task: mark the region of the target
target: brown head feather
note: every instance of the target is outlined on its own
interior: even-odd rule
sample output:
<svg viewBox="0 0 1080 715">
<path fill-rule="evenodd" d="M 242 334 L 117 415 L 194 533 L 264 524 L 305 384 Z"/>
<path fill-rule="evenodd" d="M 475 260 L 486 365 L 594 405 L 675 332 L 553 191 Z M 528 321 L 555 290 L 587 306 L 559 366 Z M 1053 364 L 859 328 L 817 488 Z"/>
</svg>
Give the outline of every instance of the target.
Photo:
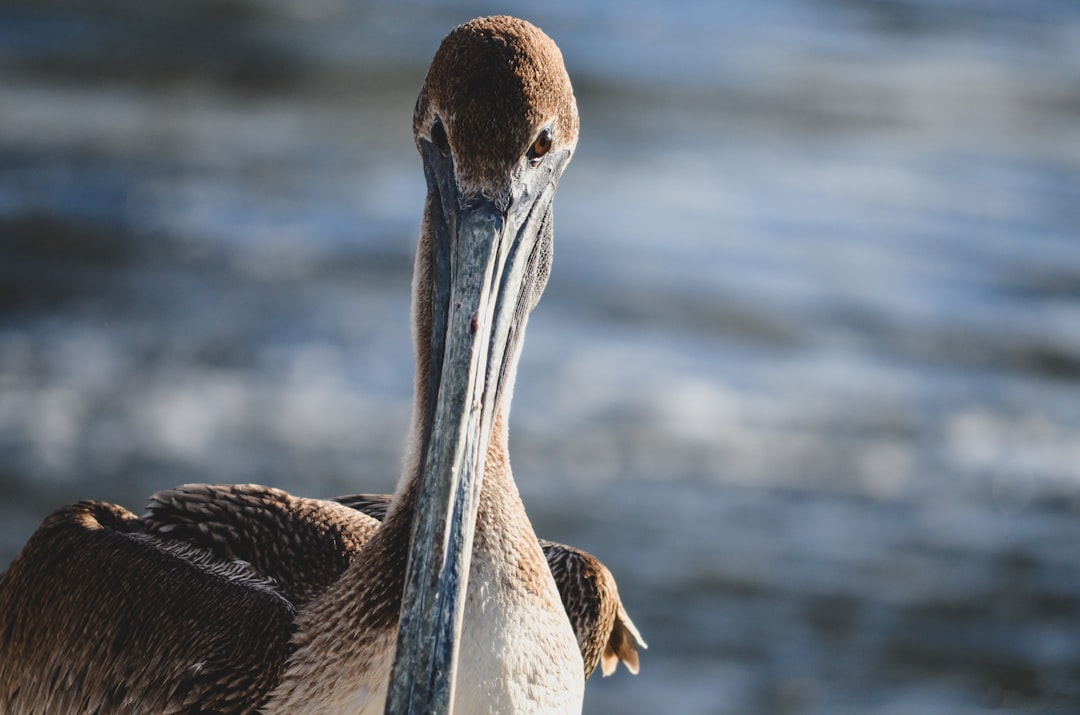
<svg viewBox="0 0 1080 715">
<path fill-rule="evenodd" d="M 504 16 L 478 18 L 455 28 L 443 41 L 435 55 L 414 112 L 414 136 L 431 139 L 431 129 L 437 117 L 442 123 L 454 158 L 457 178 L 463 197 L 481 195 L 496 201 L 508 196 L 512 172 L 543 127 L 553 130 L 554 150 L 573 149 L 577 140 L 579 123 L 575 98 L 559 49 L 547 35 L 526 21 Z"/>
</svg>

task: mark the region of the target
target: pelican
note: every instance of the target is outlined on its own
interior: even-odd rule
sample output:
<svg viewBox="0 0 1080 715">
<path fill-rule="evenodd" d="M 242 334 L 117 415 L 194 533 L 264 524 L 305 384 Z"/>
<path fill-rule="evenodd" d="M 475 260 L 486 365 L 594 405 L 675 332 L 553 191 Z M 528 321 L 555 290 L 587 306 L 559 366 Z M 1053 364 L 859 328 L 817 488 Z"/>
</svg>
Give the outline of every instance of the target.
<svg viewBox="0 0 1080 715">
<path fill-rule="evenodd" d="M 546 553 L 525 512 L 510 469 L 506 427 L 526 319 L 546 285 L 552 253 L 552 203 L 557 184 L 576 147 L 579 120 L 572 88 L 557 46 L 538 27 L 511 17 L 488 17 L 458 26 L 440 43 L 415 107 L 413 127 L 428 184 L 412 288 L 412 324 L 416 363 L 413 410 L 402 475 L 391 498 L 351 497 L 338 502 L 302 498 L 255 485 L 190 485 L 155 495 L 142 518 L 112 503 L 85 501 L 62 508 L 47 517 L 0 579 L 0 711 L 12 713 L 331 713 L 348 712 L 579 713 L 585 680 L 600 651 L 605 673 L 621 659 L 636 672 L 639 635 L 612 590 L 614 581 L 598 561 L 566 546 Z M 593 608 L 615 616 L 587 616 Z"/>
</svg>

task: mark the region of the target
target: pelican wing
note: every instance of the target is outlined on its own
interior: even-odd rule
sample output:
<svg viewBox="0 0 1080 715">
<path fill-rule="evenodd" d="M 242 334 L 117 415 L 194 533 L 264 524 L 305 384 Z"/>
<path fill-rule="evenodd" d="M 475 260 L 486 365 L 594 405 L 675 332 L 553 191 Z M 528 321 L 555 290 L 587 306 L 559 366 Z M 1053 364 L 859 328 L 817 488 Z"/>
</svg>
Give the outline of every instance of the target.
<svg viewBox="0 0 1080 715">
<path fill-rule="evenodd" d="M 361 512 L 380 521 L 385 518 L 392 497 L 388 494 L 356 494 L 351 495 L 335 497 L 334 501 L 350 508 Z"/>
<path fill-rule="evenodd" d="M 276 582 L 281 590 L 298 609 L 322 592 L 337 579 L 379 526 L 379 521 L 358 511 L 332 501 L 297 497 L 280 490 L 253 484 L 231 485 L 190 484 L 153 494 L 142 520 L 148 530 L 163 537 L 186 542 L 210 550 L 221 559 L 245 561 L 259 574 Z"/>
<path fill-rule="evenodd" d="M 586 679 L 600 663 L 604 677 L 612 674 L 621 660 L 634 675 L 640 670 L 637 647 L 648 648 L 646 644 L 621 603 L 614 577 L 601 561 L 587 552 L 573 547 L 540 539 L 540 543 L 576 636 L 583 657 Z M 391 499 L 390 495 L 374 494 L 358 494 L 338 497 L 334 500 L 379 520 L 384 518 Z"/>
<path fill-rule="evenodd" d="M 281 678 L 293 627 L 294 607 L 273 583 L 243 563 L 221 559 L 208 550 L 150 533 L 136 516 L 116 505 L 86 501 L 59 509 L 47 517 L 0 579 L 0 711 L 18 713 L 252 713 Z"/>
<path fill-rule="evenodd" d="M 621 660 L 634 675 L 640 670 L 636 646 L 648 648 L 621 603 L 614 577 L 601 561 L 587 552 L 573 547 L 540 539 L 541 546 L 553 575 L 567 614 L 572 624 L 581 649 L 587 679 L 600 662 L 604 677 L 612 674 Z"/>
</svg>

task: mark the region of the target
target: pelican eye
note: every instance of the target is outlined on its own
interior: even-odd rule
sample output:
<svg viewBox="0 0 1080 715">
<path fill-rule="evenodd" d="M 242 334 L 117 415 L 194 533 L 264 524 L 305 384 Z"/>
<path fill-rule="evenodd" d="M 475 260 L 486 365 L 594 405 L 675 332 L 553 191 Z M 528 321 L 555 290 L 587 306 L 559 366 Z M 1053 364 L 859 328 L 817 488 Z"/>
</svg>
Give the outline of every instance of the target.
<svg viewBox="0 0 1080 715">
<path fill-rule="evenodd" d="M 430 136 L 431 140 L 444 154 L 449 153 L 450 148 L 448 138 L 444 127 L 440 118 L 436 116 L 430 130 Z"/>
<path fill-rule="evenodd" d="M 537 166 L 545 155 L 549 152 L 553 145 L 553 136 L 551 128 L 545 128 L 538 134 L 527 153 L 528 160 L 531 166 Z"/>
</svg>

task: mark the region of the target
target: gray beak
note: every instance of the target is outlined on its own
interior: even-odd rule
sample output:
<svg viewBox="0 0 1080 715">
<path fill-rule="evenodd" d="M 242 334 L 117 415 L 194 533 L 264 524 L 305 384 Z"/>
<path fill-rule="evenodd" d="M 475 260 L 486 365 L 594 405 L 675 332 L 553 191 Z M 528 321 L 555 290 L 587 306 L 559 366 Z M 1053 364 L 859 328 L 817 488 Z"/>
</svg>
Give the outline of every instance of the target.
<svg viewBox="0 0 1080 715">
<path fill-rule="evenodd" d="M 416 507 L 397 646 L 386 706 L 386 713 L 449 713 L 453 700 L 454 678 L 476 519 L 488 445 L 495 416 L 510 392 L 527 314 L 542 292 L 550 259 L 551 207 L 559 175 L 569 159 L 569 152 L 550 155 L 540 167 L 521 166 L 515 174 L 510 199 L 505 209 L 484 198 L 461 200 L 454 175 L 453 159 L 426 141 L 420 143 L 428 185 L 427 219 L 433 242 L 432 331 L 431 366 Z"/>
</svg>

